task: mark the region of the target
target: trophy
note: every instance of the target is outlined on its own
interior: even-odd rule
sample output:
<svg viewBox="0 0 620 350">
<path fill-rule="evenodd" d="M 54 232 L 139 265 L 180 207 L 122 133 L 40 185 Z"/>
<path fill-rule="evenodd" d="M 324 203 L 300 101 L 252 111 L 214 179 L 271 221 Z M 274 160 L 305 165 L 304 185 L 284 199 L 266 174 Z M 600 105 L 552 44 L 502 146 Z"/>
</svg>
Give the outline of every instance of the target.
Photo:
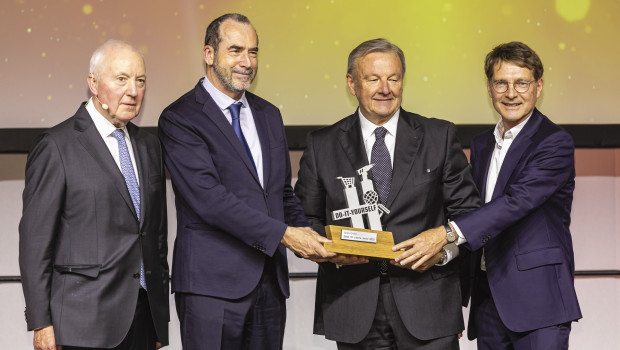
<svg viewBox="0 0 620 350">
<path fill-rule="evenodd" d="M 326 236 L 333 242 L 324 244 L 326 250 L 336 253 L 369 257 L 379 259 L 393 259 L 402 252 L 392 252 L 394 240 L 391 232 L 382 231 L 381 216 L 391 213 L 384 205 L 380 204 L 378 195 L 374 188 L 372 181 L 368 177 L 368 172 L 374 165 L 370 164 L 356 171 L 361 178 L 360 184 L 363 195 L 364 204 L 360 204 L 358 193 L 355 184 L 355 177 L 338 177 L 342 182 L 348 208 L 332 211 L 332 220 L 350 219 L 351 227 L 329 225 L 325 227 Z M 369 229 L 365 229 L 365 217 L 369 227 Z"/>
</svg>

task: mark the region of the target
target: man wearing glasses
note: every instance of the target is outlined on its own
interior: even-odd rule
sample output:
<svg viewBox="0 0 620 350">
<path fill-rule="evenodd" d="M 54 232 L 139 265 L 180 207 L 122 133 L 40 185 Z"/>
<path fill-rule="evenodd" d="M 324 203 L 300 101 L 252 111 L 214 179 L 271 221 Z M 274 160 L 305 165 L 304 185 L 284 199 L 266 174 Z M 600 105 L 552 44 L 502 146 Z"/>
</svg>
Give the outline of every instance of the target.
<svg viewBox="0 0 620 350">
<path fill-rule="evenodd" d="M 535 104 L 543 88 L 543 66 L 537 54 L 524 43 L 512 42 L 497 46 L 487 55 L 485 65 L 488 92 L 501 119 L 495 128 L 473 139 L 471 145 L 472 173 L 485 204 L 478 209 L 456 218 L 450 225 L 456 232 L 457 244 L 462 244 L 471 251 L 470 279 L 466 280 L 464 291 L 472 296 L 468 333 L 470 339 L 477 339 L 478 349 L 567 349 L 571 323 L 582 318 L 574 287 L 574 257 L 569 227 L 574 185 L 574 145 L 571 136 L 536 109 Z M 448 243 L 444 227 L 426 231 L 414 238 L 396 245 L 395 249 L 408 248 L 397 260 L 405 265 L 417 260 L 413 268 L 422 263 Z"/>
</svg>

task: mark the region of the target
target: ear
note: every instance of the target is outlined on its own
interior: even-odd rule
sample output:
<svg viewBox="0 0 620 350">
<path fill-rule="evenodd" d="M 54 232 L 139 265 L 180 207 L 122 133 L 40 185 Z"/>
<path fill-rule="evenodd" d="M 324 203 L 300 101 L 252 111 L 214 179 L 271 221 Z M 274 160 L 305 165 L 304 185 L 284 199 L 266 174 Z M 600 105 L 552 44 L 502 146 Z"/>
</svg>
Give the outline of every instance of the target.
<svg viewBox="0 0 620 350">
<path fill-rule="evenodd" d="M 98 81 L 95 74 L 94 73 L 90 73 L 88 76 L 87 81 L 89 88 L 93 96 L 97 96 L 98 95 L 97 84 L 98 86 Z"/>
<path fill-rule="evenodd" d="M 487 90 L 490 97 L 493 98 L 492 90 L 490 81 L 488 79 L 487 82 Z"/>
<path fill-rule="evenodd" d="M 347 72 L 346 79 L 349 90 L 350 93 L 354 96 L 356 96 L 355 89 L 355 80 L 353 76 Z"/>
<path fill-rule="evenodd" d="M 537 89 L 536 93 L 536 97 L 538 98 L 543 88 L 543 83 L 544 83 L 542 78 L 538 80 L 536 88 Z"/>
<path fill-rule="evenodd" d="M 206 45 L 205 47 L 204 45 L 203 53 L 204 59 L 207 65 L 209 66 L 213 66 L 214 61 L 215 51 L 212 46 L 208 45 Z"/>
</svg>

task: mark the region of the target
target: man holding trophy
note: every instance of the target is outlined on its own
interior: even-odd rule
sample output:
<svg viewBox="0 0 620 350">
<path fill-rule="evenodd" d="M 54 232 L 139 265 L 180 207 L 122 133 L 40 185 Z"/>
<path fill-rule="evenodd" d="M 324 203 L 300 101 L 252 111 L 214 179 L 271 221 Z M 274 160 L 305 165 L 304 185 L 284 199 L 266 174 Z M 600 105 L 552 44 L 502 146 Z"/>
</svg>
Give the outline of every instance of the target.
<svg viewBox="0 0 620 350">
<path fill-rule="evenodd" d="M 405 71 L 405 60 L 402 50 L 385 39 L 375 39 L 364 42 L 354 49 L 349 56 L 346 79 L 350 91 L 358 100 L 359 108 L 355 113 L 326 128 L 310 133 L 307 140 L 307 148 L 301 160 L 296 191 L 314 231 L 331 236 L 333 243 L 326 244 L 327 249 L 341 254 L 319 266 L 315 310 L 314 333 L 336 341 L 339 349 L 458 349 L 458 334 L 464 329 L 457 262 L 451 260 L 458 255 L 458 248 L 451 244 L 416 269 L 391 261 L 399 252 L 392 252 L 392 244 L 404 241 L 429 228 L 445 225 L 448 241 L 456 239 L 447 222 L 479 206 L 479 197 L 453 124 L 442 120 L 427 118 L 402 110 L 402 84 Z"/>
</svg>

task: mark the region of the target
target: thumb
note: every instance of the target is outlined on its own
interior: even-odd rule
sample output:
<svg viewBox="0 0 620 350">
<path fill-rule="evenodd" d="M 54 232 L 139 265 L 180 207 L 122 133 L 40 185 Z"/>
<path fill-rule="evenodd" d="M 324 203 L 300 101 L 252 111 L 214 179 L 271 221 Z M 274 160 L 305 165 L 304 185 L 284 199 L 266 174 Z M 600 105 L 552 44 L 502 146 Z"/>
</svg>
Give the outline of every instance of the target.
<svg viewBox="0 0 620 350">
<path fill-rule="evenodd" d="M 316 238 L 318 242 L 323 243 L 332 243 L 332 240 L 329 239 L 325 237 L 318 235 Z"/>
</svg>

